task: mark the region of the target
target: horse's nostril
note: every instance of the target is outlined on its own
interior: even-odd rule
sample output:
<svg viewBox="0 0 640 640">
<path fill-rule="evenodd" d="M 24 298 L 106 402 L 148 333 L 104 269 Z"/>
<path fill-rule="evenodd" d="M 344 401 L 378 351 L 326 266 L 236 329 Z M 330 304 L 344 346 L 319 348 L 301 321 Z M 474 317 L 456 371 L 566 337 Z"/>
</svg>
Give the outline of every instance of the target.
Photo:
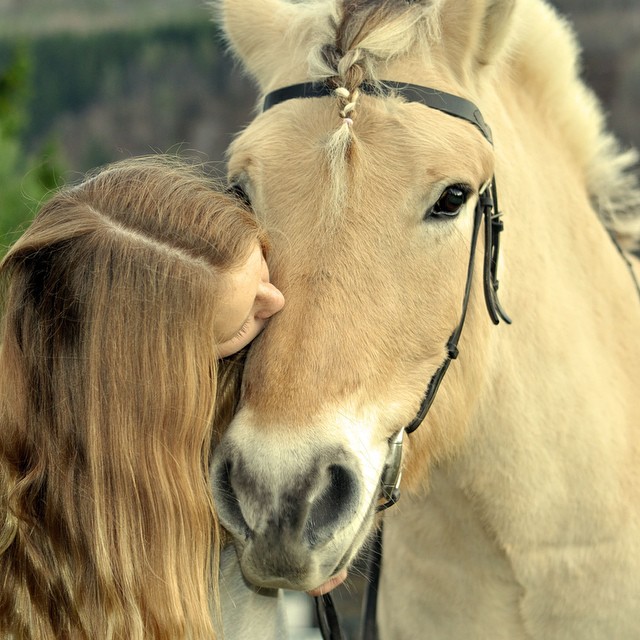
<svg viewBox="0 0 640 640">
<path fill-rule="evenodd" d="M 319 496 L 313 501 L 305 527 L 305 533 L 309 543 L 313 546 L 327 541 L 339 526 L 341 521 L 349 520 L 357 508 L 359 493 L 357 480 L 353 472 L 344 466 L 333 464 L 326 468 L 326 484 Z"/>
<path fill-rule="evenodd" d="M 331 450 L 310 464 L 303 467 L 303 473 L 294 474 L 286 483 L 282 478 L 284 470 L 276 465 L 264 466 L 259 458 L 254 457 L 250 465 L 232 445 L 224 452 L 221 446 L 216 453 L 212 469 L 212 479 L 215 504 L 221 523 L 244 549 L 251 547 L 250 554 L 262 559 L 269 558 L 271 572 L 278 576 L 279 567 L 286 565 L 289 569 L 296 558 L 277 555 L 273 549 L 277 547 L 288 548 L 290 555 L 325 544 L 352 521 L 358 509 L 361 490 L 355 466 L 349 464 L 350 458 L 341 451 Z M 261 574 L 267 575 L 262 567 Z"/>
<path fill-rule="evenodd" d="M 221 521 L 228 530 L 236 536 L 247 539 L 251 536 L 251 530 L 242 513 L 238 499 L 231 482 L 231 475 L 233 468 L 233 462 L 227 459 L 219 463 L 216 470 L 213 483 L 216 508 Z"/>
</svg>

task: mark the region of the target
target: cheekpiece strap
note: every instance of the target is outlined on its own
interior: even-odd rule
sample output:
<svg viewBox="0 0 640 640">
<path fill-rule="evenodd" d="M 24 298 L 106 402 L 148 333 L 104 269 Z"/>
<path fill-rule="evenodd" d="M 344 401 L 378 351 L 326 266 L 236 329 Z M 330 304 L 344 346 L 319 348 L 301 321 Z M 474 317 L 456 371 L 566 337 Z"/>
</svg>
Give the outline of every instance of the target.
<svg viewBox="0 0 640 640">
<path fill-rule="evenodd" d="M 492 322 L 498 325 L 500 318 L 510 325 L 511 320 L 501 307 L 497 295 L 498 286 L 497 273 L 501 231 L 503 226 L 497 200 L 497 192 L 494 178 L 490 187 L 485 188 L 479 197 L 475 212 L 469 263 L 460 320 L 448 341 L 446 358 L 431 379 L 417 414 L 404 431 L 409 434 L 416 430 L 424 419 L 435 397 L 441 382 L 451 362 L 458 354 L 457 346 L 466 316 L 471 287 L 475 256 L 479 233 L 483 220 L 485 247 L 483 266 L 483 285 L 486 304 Z M 489 143 L 493 144 L 492 133 L 477 106 L 468 100 L 439 90 L 414 84 L 391 81 L 382 81 L 378 83 L 364 82 L 358 88 L 360 92 L 370 96 L 385 97 L 399 96 L 410 102 L 414 102 L 464 120 L 475 126 Z M 263 105 L 263 112 L 289 99 L 329 97 L 333 95 L 334 87 L 327 82 L 306 82 L 281 88 L 266 95 Z"/>
<path fill-rule="evenodd" d="M 452 360 L 457 358 L 458 354 L 457 346 L 465 322 L 472 284 L 476 249 L 477 245 L 480 227 L 482 223 L 485 208 L 481 195 L 477 203 L 475 211 L 466 281 L 460 318 L 459 322 L 447 343 L 447 353 L 444 361 L 431 378 L 417 414 L 413 420 L 405 428 L 406 434 L 411 434 L 421 425 L 435 398 L 441 382 L 449 367 Z"/>
<path fill-rule="evenodd" d="M 416 416 L 405 428 L 406 433 L 411 434 L 421 425 L 434 400 L 442 380 L 447 371 L 452 360 L 458 357 L 458 343 L 465 322 L 470 294 L 473 274 L 473 267 L 480 227 L 483 221 L 485 242 L 483 264 L 483 282 L 486 305 L 492 322 L 497 325 L 501 319 L 510 325 L 512 321 L 501 306 L 497 296 L 498 283 L 497 272 L 499 249 L 499 235 L 503 227 L 497 207 L 497 194 L 494 177 L 491 186 L 486 187 L 480 195 L 476 206 L 465 289 L 460 320 L 456 328 L 447 342 L 447 354 L 444 361 L 436 371 L 430 381 Z"/>
<path fill-rule="evenodd" d="M 488 312 L 493 323 L 497 325 L 501 319 L 509 325 L 513 322 L 502 307 L 498 298 L 498 292 L 499 282 L 497 278 L 498 262 L 500 246 L 500 235 L 504 228 L 501 217 L 503 213 L 499 210 L 495 175 L 490 186 L 480 197 L 484 213 L 485 237 L 485 245 L 483 279 L 484 294 Z"/>
</svg>

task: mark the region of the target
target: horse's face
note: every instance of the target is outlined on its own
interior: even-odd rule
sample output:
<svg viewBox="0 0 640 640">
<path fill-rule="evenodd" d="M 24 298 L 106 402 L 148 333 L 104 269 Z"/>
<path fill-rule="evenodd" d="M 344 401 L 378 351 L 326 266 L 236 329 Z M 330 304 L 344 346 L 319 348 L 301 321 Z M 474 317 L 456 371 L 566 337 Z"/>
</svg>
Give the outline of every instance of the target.
<svg viewBox="0 0 640 640">
<path fill-rule="evenodd" d="M 480 188 L 492 177 L 492 150 L 471 124 L 425 107 L 396 100 L 360 96 L 347 147 L 332 155 L 331 142 L 342 123 L 333 98 L 290 100 L 257 117 L 232 146 L 229 169 L 232 182 L 240 184 L 271 231 L 273 248 L 270 267 L 274 281 L 285 295 L 286 306 L 251 348 L 245 371 L 242 402 L 237 415 L 216 452 L 212 475 L 221 522 L 235 535 L 244 573 L 255 584 L 309 590 L 319 586 L 348 565 L 367 537 L 372 524 L 390 439 L 414 417 L 429 380 L 444 358 L 446 342 L 459 321 L 466 278 L 474 207 Z M 429 425 L 415 433 L 408 448 L 405 476 L 413 485 L 430 458 L 447 455 L 465 434 L 460 429 L 479 392 L 482 354 L 464 352 L 465 374 L 450 373 L 430 414 Z M 477 286 L 474 290 L 462 343 L 470 342 L 488 327 Z M 428 84 L 450 90 L 450 80 L 434 77 Z M 386 79 L 408 79 L 390 66 Z"/>
</svg>

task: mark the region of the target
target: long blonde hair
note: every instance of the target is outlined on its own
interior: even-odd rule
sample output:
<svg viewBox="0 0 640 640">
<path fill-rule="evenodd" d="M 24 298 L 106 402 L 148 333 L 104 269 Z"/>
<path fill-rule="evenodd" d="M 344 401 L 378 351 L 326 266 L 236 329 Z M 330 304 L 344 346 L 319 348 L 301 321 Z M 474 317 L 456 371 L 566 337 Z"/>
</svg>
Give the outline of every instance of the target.
<svg viewBox="0 0 640 640">
<path fill-rule="evenodd" d="M 201 171 L 174 160 L 145 158 L 114 164 L 75 187 L 62 190 L 49 200 L 0 265 L 4 302 L 0 364 L 0 636 L 30 639 L 207 639 L 215 637 L 213 622 L 219 542 L 217 523 L 207 480 L 216 404 L 218 367 L 213 330 L 219 275 L 241 263 L 256 243 L 266 241 L 254 217 L 234 197 L 222 194 Z"/>
</svg>

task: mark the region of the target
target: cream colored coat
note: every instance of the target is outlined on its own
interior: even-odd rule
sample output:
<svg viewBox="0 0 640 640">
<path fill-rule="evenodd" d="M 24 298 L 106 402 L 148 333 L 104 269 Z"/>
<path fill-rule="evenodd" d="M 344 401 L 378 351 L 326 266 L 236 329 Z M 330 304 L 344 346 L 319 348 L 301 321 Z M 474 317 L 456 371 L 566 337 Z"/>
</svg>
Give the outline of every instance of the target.
<svg viewBox="0 0 640 640">
<path fill-rule="evenodd" d="M 381 639 L 630 640 L 640 637 L 640 302 L 627 266 L 595 211 L 624 239 L 638 237 L 640 192 L 627 168 L 630 162 L 605 130 L 599 104 L 577 76 L 577 48 L 569 27 L 541 0 L 454 0 L 372 3 L 389 9 L 352 22 L 336 71 L 323 55 L 323 45 L 334 43 L 342 14 L 332 1 L 226 0 L 219 7 L 231 45 L 264 93 L 290 84 L 336 75 L 347 85 L 356 66 L 370 79 L 408 81 L 473 99 L 494 131 L 494 149 L 466 122 L 402 100 L 367 97 L 348 87 L 346 97 L 291 100 L 257 117 L 230 148 L 229 177 L 242 185 L 273 234 L 272 273 L 288 304 L 253 347 L 247 363 L 243 404 L 216 454 L 221 520 L 236 535 L 243 573 L 258 584 L 306 590 L 320 585 L 351 561 L 371 531 L 375 498 L 390 436 L 411 420 L 460 313 L 473 208 L 479 187 L 496 174 L 505 226 L 499 276 L 501 300 L 514 324 L 492 326 L 483 307 L 479 264 L 458 360 L 453 363 L 426 421 L 406 445 L 403 498 L 387 515 L 379 614 Z M 470 185 L 469 201 L 454 220 L 442 224 L 423 215 L 450 184 Z"/>
</svg>

